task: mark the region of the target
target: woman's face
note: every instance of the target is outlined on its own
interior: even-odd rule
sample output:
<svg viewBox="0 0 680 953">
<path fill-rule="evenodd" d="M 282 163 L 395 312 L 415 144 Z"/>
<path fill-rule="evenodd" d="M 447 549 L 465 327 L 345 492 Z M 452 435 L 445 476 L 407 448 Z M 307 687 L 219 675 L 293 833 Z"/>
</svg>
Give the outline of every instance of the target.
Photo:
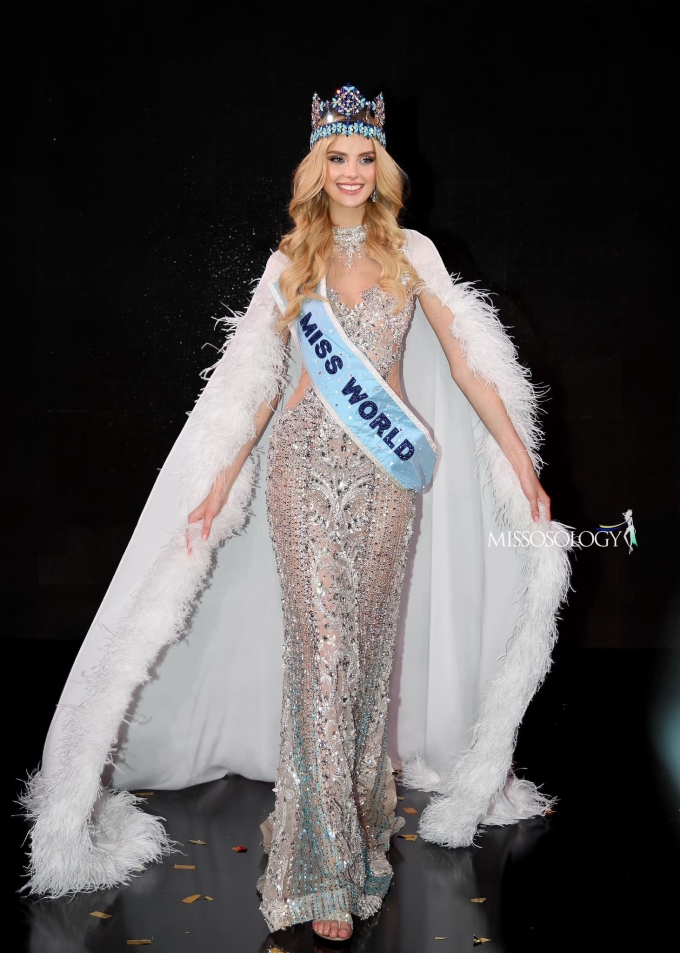
<svg viewBox="0 0 680 953">
<path fill-rule="evenodd" d="M 327 153 L 327 174 L 324 188 L 331 202 L 346 208 L 356 208 L 368 201 L 376 183 L 375 147 L 372 140 L 357 134 L 349 136 L 339 135 L 331 145 Z"/>
</svg>

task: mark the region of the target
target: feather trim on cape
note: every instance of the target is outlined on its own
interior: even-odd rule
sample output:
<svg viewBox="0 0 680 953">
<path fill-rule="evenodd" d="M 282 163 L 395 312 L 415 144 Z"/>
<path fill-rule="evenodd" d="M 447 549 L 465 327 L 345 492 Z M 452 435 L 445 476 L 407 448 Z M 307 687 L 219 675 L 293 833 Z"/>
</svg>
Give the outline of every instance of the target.
<svg viewBox="0 0 680 953">
<path fill-rule="evenodd" d="M 530 701 L 550 669 L 552 651 L 557 635 L 558 610 L 568 595 L 571 568 L 566 547 L 528 547 L 524 565 L 525 599 L 502 666 L 493 678 L 482 703 L 470 747 L 451 768 L 450 774 L 443 779 L 418 756 L 404 765 L 402 780 L 406 786 L 437 792 L 421 816 L 418 828 L 422 838 L 448 847 L 470 846 L 480 824 L 501 825 L 545 813 L 555 800 L 542 795 L 531 782 L 516 779 L 511 767 L 518 729 Z M 429 293 L 436 295 L 455 317 L 451 329 L 473 374 L 493 384 L 530 456 L 538 475 L 544 465 L 537 451 L 543 435 L 538 423 L 538 391 L 530 382 L 530 371 L 518 362 L 516 348 L 502 325 L 488 295 L 475 289 L 471 283 L 451 279 L 432 241 L 410 232 L 406 251 Z M 502 529 L 533 532 L 565 529 L 561 523 L 532 522 L 530 507 L 511 464 L 486 428 L 478 452 L 490 472 L 494 498 L 494 515 Z"/>
<path fill-rule="evenodd" d="M 110 762 L 131 701 L 164 648 L 179 639 L 208 576 L 218 545 L 244 528 L 256 478 L 255 453 L 245 465 L 207 542 L 201 540 L 199 527 L 190 527 L 192 557 L 186 553 L 186 514 L 208 493 L 219 471 L 234 460 L 243 444 L 254 436 L 254 414 L 264 401 L 272 402 L 280 390 L 286 371 L 286 349 L 274 328 L 274 305 L 266 283 L 277 279 L 287 264 L 283 254 L 274 253 L 248 307 L 189 418 L 185 436 L 192 448 L 191 465 L 182 478 L 183 498 L 177 500 L 176 532 L 168 539 L 89 672 L 79 704 L 59 707 L 51 730 L 59 740 L 40 770 L 30 777 L 21 803 L 32 821 L 28 890 L 55 898 L 69 893 L 105 888 L 128 882 L 136 869 L 174 849 L 160 819 L 142 812 L 134 795 L 102 785 L 102 772 Z M 522 609 L 503 662 L 484 697 L 469 749 L 443 777 L 418 756 L 404 765 L 403 781 L 410 786 L 437 792 L 420 819 L 422 838 L 453 847 L 471 844 L 479 824 L 503 824 L 544 812 L 550 802 L 530 782 L 517 780 L 512 773 L 512 756 L 518 727 L 530 700 L 548 671 L 559 609 L 569 590 L 570 565 L 565 548 L 529 548 L 523 564 L 524 596 Z M 541 464 L 538 398 L 488 298 L 467 283 L 451 280 L 432 242 L 415 232 L 407 232 L 406 252 L 427 289 L 453 312 L 452 333 L 457 337 L 469 367 L 496 388 L 538 471 Z M 503 529 L 561 530 L 562 523 L 534 523 L 515 472 L 486 429 L 477 451 L 491 476 L 495 516 Z"/>
</svg>

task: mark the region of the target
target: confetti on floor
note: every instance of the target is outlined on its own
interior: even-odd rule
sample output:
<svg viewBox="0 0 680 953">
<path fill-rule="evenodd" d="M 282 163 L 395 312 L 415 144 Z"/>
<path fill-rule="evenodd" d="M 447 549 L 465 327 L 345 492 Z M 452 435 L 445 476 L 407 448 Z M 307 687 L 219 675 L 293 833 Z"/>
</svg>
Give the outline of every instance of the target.
<svg viewBox="0 0 680 953">
<path fill-rule="evenodd" d="M 152 791 L 136 791 L 138 792 L 134 792 L 134 795 L 138 797 L 149 797 L 154 796 L 154 792 Z"/>
<path fill-rule="evenodd" d="M 400 834 L 397 836 L 408 841 L 416 841 L 418 837 L 418 835 L 414 834 Z"/>
<path fill-rule="evenodd" d="M 445 936 L 435 936 L 434 938 L 436 941 L 445 940 L 448 938 Z"/>
<path fill-rule="evenodd" d="M 415 808 L 411 807 L 406 807 L 403 809 L 405 814 L 417 814 L 418 812 Z"/>
<path fill-rule="evenodd" d="M 89 915 L 96 918 L 105 919 L 110 919 L 113 915 L 99 911 L 92 911 Z"/>
<path fill-rule="evenodd" d="M 210 901 L 214 901 L 214 898 L 210 896 L 205 895 L 204 898 L 205 900 Z"/>
<path fill-rule="evenodd" d="M 186 904 L 190 904 L 194 902 L 199 899 L 200 899 L 201 895 L 199 894 L 194 894 L 196 895 L 191 895 L 185 898 L 183 898 L 182 902 Z"/>
<path fill-rule="evenodd" d="M 244 846 L 238 845 L 231 848 L 233 852 L 247 852 L 248 848 Z"/>
<path fill-rule="evenodd" d="M 481 903 L 485 902 L 487 898 L 483 897 L 479 897 L 477 898 L 473 898 L 472 897 L 471 902 L 476 903 Z"/>
<path fill-rule="evenodd" d="M 403 801 L 405 799 L 404 796 L 397 796 L 397 800 L 399 801 Z"/>
<path fill-rule="evenodd" d="M 473 934 L 473 947 L 485 943 L 490 942 L 490 939 L 485 937 L 478 937 Z"/>
<path fill-rule="evenodd" d="M 175 864 L 173 869 L 190 870 L 194 870 L 196 869 L 196 865 Z"/>
<path fill-rule="evenodd" d="M 202 840 L 196 839 L 191 839 L 190 838 L 189 843 L 196 845 L 200 845 L 205 846 L 206 842 Z"/>
<path fill-rule="evenodd" d="M 128 939 L 125 943 L 129 946 L 133 946 L 152 945 L 152 941 L 148 939 Z"/>
</svg>

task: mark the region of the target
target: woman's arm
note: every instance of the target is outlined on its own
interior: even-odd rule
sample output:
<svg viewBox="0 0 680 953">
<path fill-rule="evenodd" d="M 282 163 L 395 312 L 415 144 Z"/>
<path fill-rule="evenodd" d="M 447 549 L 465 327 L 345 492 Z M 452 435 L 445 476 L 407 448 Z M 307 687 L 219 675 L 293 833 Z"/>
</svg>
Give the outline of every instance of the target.
<svg viewBox="0 0 680 953">
<path fill-rule="evenodd" d="M 550 499 L 538 480 L 532 461 L 509 417 L 503 402 L 494 387 L 487 381 L 476 377 L 470 370 L 464 358 L 458 341 L 450 330 L 454 317 L 451 311 L 433 294 L 421 292 L 419 298 L 423 310 L 437 336 L 447 358 L 453 379 L 468 400 L 511 464 L 518 476 L 523 491 L 531 506 L 532 520 L 539 521 L 539 504 L 546 507 L 545 519 L 549 522 L 551 518 Z"/>
<path fill-rule="evenodd" d="M 254 418 L 255 436 L 242 446 L 233 463 L 229 466 L 220 471 L 209 494 L 198 507 L 189 514 L 188 523 L 196 523 L 203 520 L 201 538 L 206 541 L 209 537 L 213 521 L 220 512 L 227 501 L 230 492 L 245 462 L 261 437 L 278 405 L 281 396 L 280 392 L 270 404 L 266 402 L 261 405 Z M 283 341 L 287 344 L 290 338 L 290 331 L 286 328 L 282 333 Z M 190 536 L 187 531 L 187 547 L 191 554 Z"/>
<path fill-rule="evenodd" d="M 227 501 L 230 492 L 245 462 L 263 434 L 279 402 L 280 394 L 271 404 L 263 403 L 254 418 L 255 436 L 242 447 L 233 463 L 219 473 L 208 496 L 189 514 L 188 523 L 196 523 L 203 520 L 201 538 L 206 541 L 210 534 L 212 523 Z M 191 554 L 190 537 L 187 531 L 187 547 Z"/>
</svg>

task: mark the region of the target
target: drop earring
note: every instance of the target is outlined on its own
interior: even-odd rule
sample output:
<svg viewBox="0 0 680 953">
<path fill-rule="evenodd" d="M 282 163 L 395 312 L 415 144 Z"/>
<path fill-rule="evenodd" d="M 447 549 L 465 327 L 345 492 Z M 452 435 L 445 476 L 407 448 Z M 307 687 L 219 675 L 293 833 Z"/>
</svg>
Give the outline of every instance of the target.
<svg viewBox="0 0 680 953">
<path fill-rule="evenodd" d="M 371 199 L 374 204 L 377 200 L 377 194 L 378 196 L 377 189 L 377 184 L 372 192 Z"/>
</svg>

